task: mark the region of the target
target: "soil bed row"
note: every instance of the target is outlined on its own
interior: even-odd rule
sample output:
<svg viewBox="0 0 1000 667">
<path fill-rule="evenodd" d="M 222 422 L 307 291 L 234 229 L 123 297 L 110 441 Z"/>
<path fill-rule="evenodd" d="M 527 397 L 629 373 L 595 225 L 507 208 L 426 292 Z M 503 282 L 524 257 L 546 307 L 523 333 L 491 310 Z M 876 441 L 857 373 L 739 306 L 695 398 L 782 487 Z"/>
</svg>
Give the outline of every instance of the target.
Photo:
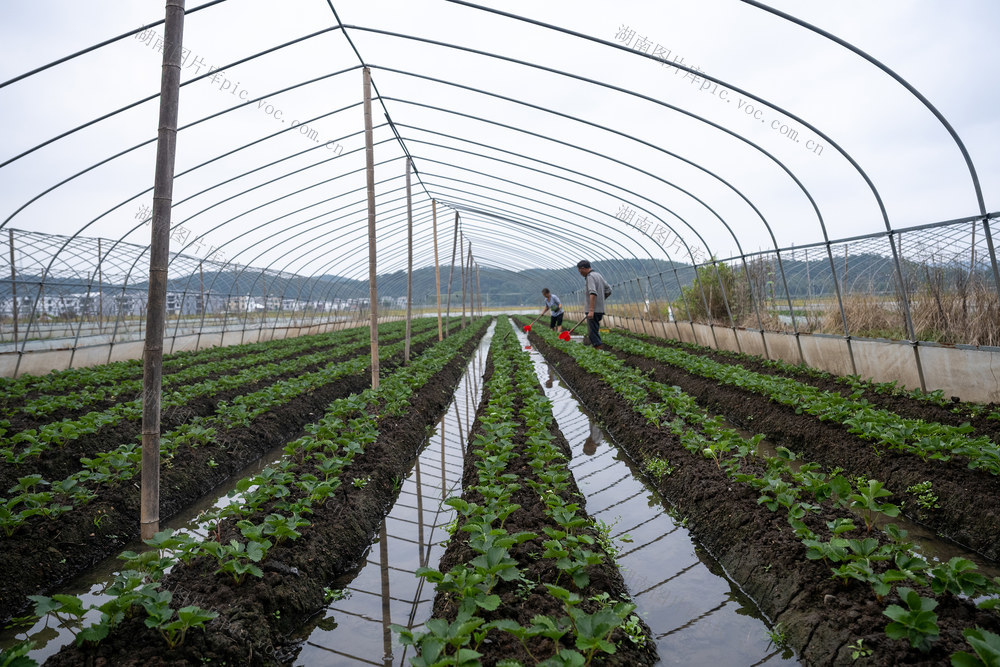
<svg viewBox="0 0 1000 667">
<path fill-rule="evenodd" d="M 50 593 L 94 564 L 115 553 L 138 536 L 140 498 L 139 475 L 114 487 L 100 486 L 96 499 L 53 520 L 36 517 L 12 536 L 0 539 L 0 624 L 30 609 L 29 595 Z M 160 518 L 164 522 L 273 448 L 301 435 L 304 426 L 314 421 L 333 400 L 361 391 L 370 384 L 370 372 L 347 376 L 297 397 L 257 418 L 248 426 L 228 430 L 215 446 L 180 447 L 168 466 L 161 463 L 160 498 Z M 413 347 L 415 355 L 432 346 L 433 340 Z M 385 371 L 398 366 L 399 360 L 383 361 Z"/>
<path fill-rule="evenodd" d="M 611 602 L 631 600 L 619 568 L 601 543 L 609 537 L 599 535 L 585 510 L 583 497 L 567 465 L 573 452 L 553 420 L 548 399 L 541 398 L 548 417 L 547 433 L 559 455 L 541 469 L 547 473 L 566 471 L 566 487 L 557 492 L 565 503 L 579 505 L 575 515 L 587 521 L 577 533 L 594 541 L 590 549 L 601 556 L 601 562 L 586 566 L 587 582 L 578 587 L 572 577 L 558 568 L 555 556 L 544 557 L 551 537 L 544 531 L 562 529 L 550 511 L 554 504 L 529 483 L 541 481 L 526 445 L 533 439 L 530 423 L 533 412 L 525 411 L 525 401 L 543 397 L 531 359 L 521 351 L 505 320 L 498 327 L 484 375 L 484 392 L 466 449 L 462 483 L 462 501 L 488 508 L 489 503 L 482 493 L 484 461 L 495 458 L 481 447 L 492 438 L 489 416 L 497 413 L 498 384 L 494 379 L 496 355 L 514 356 L 512 378 L 519 368 L 530 375 L 530 383 L 506 387 L 508 373 L 502 374 L 500 395 L 513 394 L 512 415 L 517 425 L 509 438 L 513 453 L 503 470 L 518 487 L 504 504 L 515 508 L 500 525 L 509 534 L 530 533 L 536 536 L 508 548 L 521 577 L 499 582 L 490 591 L 500 599 L 494 609 L 478 608 L 478 617 L 488 622 L 505 621 L 528 629 L 540 615 L 555 620 L 568 618 L 565 604 L 545 587 L 547 583 L 561 586 L 584 599 L 579 608 L 591 614 L 610 603 L 596 601 L 593 596 L 608 595 Z M 523 643 L 506 631 L 491 628 L 478 648 L 481 664 L 493 665 L 502 660 L 516 660 L 527 666 L 554 654 L 553 640 L 534 636 Z M 622 626 L 612 631 L 608 640 L 616 647 L 613 654 L 598 652 L 591 664 L 622 665 L 652 665 L 658 658 L 647 625 L 633 615 L 635 637 L 630 640 Z M 471 533 L 462 529 L 471 519 L 461 516 L 439 566 L 441 574 L 474 561 L 481 553 L 470 544 Z M 442 591 L 440 585 L 433 605 L 433 617 L 453 623 L 461 616 L 462 598 L 455 593 Z M 560 641 L 563 648 L 576 649 L 572 632 Z"/>
<path fill-rule="evenodd" d="M 1000 443 L 1000 421 L 989 416 L 1000 405 L 990 404 L 982 408 L 977 404 L 962 403 L 955 398 L 951 398 L 951 406 L 943 406 L 929 400 L 923 400 L 906 395 L 903 390 L 889 391 L 878 391 L 872 382 L 861 382 L 857 397 L 877 406 L 905 417 L 956 426 L 968 423 L 975 429 L 972 434 L 985 436 Z M 729 352 L 722 352 L 702 346 L 681 343 L 675 340 L 623 331 L 619 333 L 656 345 L 677 349 L 723 363 L 741 366 L 757 373 L 781 377 L 789 377 L 823 390 L 847 396 L 853 395 L 856 390 L 837 377 L 818 371 L 784 363 L 779 369 L 759 356 Z"/>
<path fill-rule="evenodd" d="M 852 476 L 864 475 L 882 482 L 896 494 L 893 502 L 903 505 L 903 514 L 991 560 L 1000 558 L 1000 478 L 980 469 L 969 469 L 961 456 L 948 461 L 923 461 L 915 455 L 888 448 L 878 448 L 852 434 L 841 424 L 823 421 L 757 394 L 719 383 L 639 355 L 629 355 L 615 349 L 615 354 L 634 367 L 650 373 L 655 380 L 680 387 L 708 410 L 749 431 L 763 434 L 776 445 L 783 445 L 828 468 L 841 467 Z M 914 494 L 905 493 L 906 489 L 927 481 L 931 481 L 938 507 L 922 507 Z"/>
<path fill-rule="evenodd" d="M 58 481 L 79 470 L 81 458 L 112 450 L 121 443 L 135 440 L 140 436 L 141 424 L 138 418 L 103 427 L 93 433 L 83 435 L 58 446 L 51 446 L 38 457 L 33 457 L 19 464 L 0 463 L 0 494 L 18 482 L 18 478 L 39 473 L 46 481 Z M 369 348 L 367 342 L 332 346 L 330 356 L 308 366 L 235 387 L 193 397 L 182 406 L 166 406 L 161 417 L 161 434 L 195 418 L 212 415 L 220 404 L 290 378 L 321 369 L 330 363 L 347 360 L 364 353 Z M 41 424 L 52 423 L 60 420 L 53 415 L 42 420 L 22 421 L 20 428 L 12 428 L 8 435 L 27 428 L 36 428 Z M 306 355 L 313 355 L 324 350 L 325 346 L 319 348 L 303 350 L 292 356 L 279 360 L 287 362 Z M 188 384 L 193 384 L 213 381 L 228 374 L 211 373 Z M 392 331 L 390 342 L 401 340 L 403 333 Z M 169 391 L 181 389 L 180 384 Z"/>
<path fill-rule="evenodd" d="M 5 407 L 13 412 L 7 418 L 10 423 L 10 433 L 34 427 L 39 423 L 54 422 L 78 417 L 89 412 L 105 410 L 121 402 L 141 396 L 141 373 L 139 378 L 132 378 L 127 386 L 136 389 L 129 395 L 124 393 L 118 382 L 88 384 L 83 383 L 59 393 L 35 392 L 24 397 L 23 401 Z M 262 354 L 264 350 L 244 349 L 240 355 L 234 354 L 222 359 L 217 358 L 207 361 L 195 358 L 182 365 L 178 364 L 168 372 L 164 368 L 163 379 L 166 387 L 171 390 L 200 382 L 238 373 L 249 367 L 249 363 L 235 363 L 220 371 L 211 371 L 191 377 L 175 384 L 171 382 L 172 376 L 220 361 L 230 361 L 260 355 L 253 365 L 281 362 L 304 355 L 327 351 L 338 355 L 343 348 L 352 348 L 363 342 L 359 332 L 346 331 L 330 341 L 319 341 L 314 345 L 307 345 L 304 339 L 291 339 L 282 342 L 299 344 L 293 346 L 288 344 L 279 348 L 272 354 Z M 45 397 L 56 397 L 75 393 L 80 390 L 110 389 L 107 397 L 78 407 L 61 407 L 41 417 L 34 416 L 17 408 L 30 400 Z"/>
<path fill-rule="evenodd" d="M 672 471 L 649 479 L 688 521 L 687 527 L 785 635 L 786 640 L 805 664 L 846 665 L 947 664 L 953 651 L 969 649 L 960 631 L 975 624 L 996 632 L 1000 624 L 995 613 L 978 611 L 970 602 L 949 594 L 938 597 L 940 638 L 926 654 L 913 649 L 907 642 L 891 640 L 883 632 L 889 620 L 883 613 L 888 603 L 902 604 L 895 592 L 879 602 L 870 588 L 852 580 L 845 585 L 832 578 L 829 564 L 807 559 L 804 545 L 794 534 L 783 516 L 758 503 L 759 493 L 750 486 L 732 481 L 712 459 L 693 455 L 682 444 L 679 436 L 650 422 L 604 380 L 584 370 L 574 358 L 534 332 L 529 337 L 589 408 L 604 418 L 604 425 L 637 463 L 654 458 L 669 461 Z M 854 658 L 852 645 L 859 639 L 871 653 Z M 635 360 L 638 367 L 657 373 L 656 365 Z M 825 509 L 810 520 L 820 523 L 831 516 Z M 711 390 L 717 392 L 723 388 L 714 383 Z M 752 420 L 756 429 L 759 413 Z M 589 350 L 592 355 L 608 354 Z M 658 381 L 670 382 L 665 375 Z"/>
<path fill-rule="evenodd" d="M 247 575 L 240 584 L 216 571 L 218 563 L 202 555 L 185 565 L 176 565 L 163 579 L 159 589 L 173 592 L 173 607 L 196 605 L 220 614 L 202 630 L 191 630 L 183 644 L 168 650 L 157 632 L 146 627 L 140 608 L 97 645 L 67 646 L 45 664 L 50 665 L 200 665 L 204 664 L 267 665 L 280 664 L 295 654 L 295 646 L 285 645 L 285 638 L 324 607 L 324 588 L 358 563 L 369 547 L 383 517 L 399 490 L 396 481 L 405 477 L 428 430 L 450 401 L 451 395 L 487 323 L 483 319 L 472 326 L 456 354 L 410 397 L 409 408 L 397 416 L 382 416 L 381 404 L 369 407 L 378 418 L 377 438 L 352 460 L 341 476 L 346 480 L 325 502 L 315 504 L 299 537 L 273 545 L 260 565 L 264 575 L 260 578 Z M 233 519 L 225 519 L 218 528 L 221 544 L 241 535 Z M 260 521 L 270 508 L 248 516 L 251 521 Z M 352 478 L 365 481 L 360 485 L 348 483 Z M 285 501 L 299 497 L 296 489 Z"/>
</svg>

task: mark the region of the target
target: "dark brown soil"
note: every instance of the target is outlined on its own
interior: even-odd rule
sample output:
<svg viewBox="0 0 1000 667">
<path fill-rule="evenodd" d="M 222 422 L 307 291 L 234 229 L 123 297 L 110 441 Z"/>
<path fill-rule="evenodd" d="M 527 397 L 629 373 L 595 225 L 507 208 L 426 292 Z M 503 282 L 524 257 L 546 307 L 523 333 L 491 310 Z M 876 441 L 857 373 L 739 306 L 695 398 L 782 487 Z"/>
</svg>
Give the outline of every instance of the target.
<svg viewBox="0 0 1000 667">
<path fill-rule="evenodd" d="M 567 615 L 561 603 L 548 592 L 543 583 L 562 585 L 586 598 L 605 592 L 618 601 L 630 599 L 620 571 L 608 556 L 601 565 L 589 566 L 590 584 L 582 590 L 577 589 L 565 575 L 561 576 L 552 559 L 541 559 L 546 538 L 542 527 L 558 528 L 558 524 L 546 515 L 535 491 L 525 483 L 512 497 L 512 503 L 522 506 L 506 519 L 503 527 L 511 534 L 523 531 L 532 532 L 540 536 L 510 548 L 510 556 L 516 560 L 523 577 L 535 584 L 528 589 L 520 588 L 518 582 L 500 582 L 493 591 L 501 597 L 501 605 L 493 612 L 480 610 L 479 614 L 488 621 L 510 618 L 523 626 L 530 626 L 535 615 L 541 614 L 557 619 Z M 645 645 L 640 647 L 629 641 L 620 629 L 612 633 L 611 640 L 617 647 L 617 653 L 593 664 L 618 665 L 650 665 L 657 661 L 655 645 L 649 638 L 649 629 L 643 626 L 647 637 Z M 535 662 L 518 640 L 508 633 L 491 631 L 479 651 L 483 653 L 482 664 L 490 666 L 503 659 L 519 660 L 527 666 Z M 439 571 L 446 572 L 456 565 L 470 561 L 479 554 L 468 545 L 467 533 L 458 530 L 451 539 L 439 566 Z M 470 502 L 482 503 L 482 496 L 470 487 L 480 484 L 472 446 L 466 450 L 462 498 Z M 439 593 L 435 598 L 433 616 L 454 621 L 459 607 L 449 595 Z M 506 471 L 523 479 L 536 477 L 527 456 L 522 453 L 511 460 Z M 550 640 L 542 639 L 530 645 L 533 655 L 540 659 L 551 656 L 554 647 Z M 580 504 L 579 514 L 585 515 L 584 499 L 571 475 L 569 488 L 565 494 L 566 500 Z M 482 430 L 478 416 L 489 410 L 489 388 L 484 393 L 469 442 Z M 572 458 L 570 447 L 554 423 L 551 429 L 556 443 L 568 460 Z M 512 439 L 516 443 L 524 443 L 525 430 L 522 425 Z M 484 383 L 493 375 L 492 360 L 487 364 Z M 584 603 L 586 611 L 593 613 L 598 605 L 590 601 Z M 519 398 L 514 405 L 515 413 L 522 403 Z M 596 539 L 592 530 L 586 530 L 587 534 Z"/>
<path fill-rule="evenodd" d="M 2 539 L 0 553 L 0 624 L 30 609 L 29 594 L 50 594 L 71 578 L 118 551 L 138 536 L 140 498 L 138 476 L 115 487 L 102 486 L 95 500 L 54 520 L 34 519 L 11 537 Z M 260 416 L 249 427 L 229 430 L 216 446 L 180 447 L 170 464 L 161 466 L 160 494 L 160 519 L 165 521 L 258 459 L 268 451 L 301 435 L 304 426 L 317 420 L 327 405 L 338 398 L 363 390 L 370 384 L 370 372 L 342 378 Z M 111 450 L 123 441 L 109 440 L 99 451 Z M 213 407 L 225 397 L 221 395 L 204 398 Z M 432 341 L 415 347 L 416 354 L 432 345 Z M 260 386 L 247 385 L 244 391 L 253 391 Z M 209 459 L 217 465 L 208 466 Z"/>
<path fill-rule="evenodd" d="M 844 587 L 831 578 L 829 567 L 805 558 L 805 550 L 782 516 L 757 503 L 757 493 L 747 486 L 732 482 L 711 460 L 692 456 L 671 433 L 652 426 L 601 380 L 583 371 L 573 359 L 532 334 L 532 342 L 556 367 L 560 374 L 594 413 L 602 415 L 603 424 L 637 462 L 651 456 L 665 458 L 677 469 L 667 477 L 650 480 L 688 521 L 688 528 L 771 620 L 782 625 L 788 641 L 803 662 L 812 665 L 851 665 L 948 664 L 952 652 L 967 649 L 960 629 L 977 624 L 989 629 L 1000 628 L 998 616 L 977 611 L 970 603 L 946 594 L 937 610 L 942 637 L 928 654 L 919 654 L 904 642 L 893 641 L 883 634 L 888 620 L 882 613 L 888 603 L 899 602 L 894 596 L 879 603 L 869 588 L 855 581 Z M 852 661 L 850 645 L 859 638 L 876 651 L 871 658 Z M 768 412 L 754 414 L 754 424 Z M 715 384 L 712 391 L 723 389 Z"/>
<path fill-rule="evenodd" d="M 258 343 L 221 347 L 213 347 L 194 352 L 186 351 L 165 355 L 163 361 L 163 376 L 165 380 L 170 376 L 194 366 L 231 358 L 235 356 L 255 354 L 277 347 L 287 347 L 288 343 L 302 339 L 282 339 Z M 20 396 L 14 397 L 0 397 L 0 414 L 16 412 L 20 406 L 33 399 L 43 396 L 55 396 L 72 393 L 75 389 L 45 391 L 34 388 Z M 133 362 L 129 372 L 117 378 L 104 381 L 86 383 L 89 388 L 104 388 L 113 390 L 121 382 L 132 380 L 141 380 L 143 373 L 142 362 Z M 95 403 L 77 411 L 63 410 L 49 416 L 49 421 L 55 421 L 97 409 L 103 409 L 113 406 L 117 401 L 110 398 L 103 403 Z M 310 347 L 311 351 L 333 348 L 340 344 L 354 344 L 354 338 L 362 335 L 362 330 L 358 327 L 358 331 L 342 330 L 349 337 L 338 343 L 328 344 L 321 342 L 315 347 Z M 300 349 L 278 357 L 278 359 L 305 353 Z M 338 332 L 321 335 L 325 337 L 342 333 Z M 117 400 L 127 400 L 124 396 Z M 231 372 L 238 372 L 239 367 Z"/>
<path fill-rule="evenodd" d="M 412 398 L 411 410 L 401 417 L 381 420 L 378 438 L 342 473 L 348 477 L 370 477 L 369 483 L 361 489 L 345 483 L 333 498 L 315 509 L 299 539 L 274 546 L 263 563 L 264 579 L 248 578 L 238 587 L 228 578 L 213 574 L 216 566 L 201 558 L 189 567 L 176 568 L 164 578 L 163 587 L 174 592 L 173 607 L 194 604 L 221 612 L 204 630 L 191 632 L 182 646 L 170 651 L 155 632 L 143 626 L 142 612 L 127 620 L 96 648 L 67 647 L 45 664 L 50 665 L 257 665 L 279 664 L 294 657 L 295 647 L 285 646 L 282 640 L 324 607 L 323 588 L 356 565 L 368 547 L 397 491 L 393 480 L 406 476 L 430 427 L 449 402 L 471 352 L 478 343 L 478 335 L 464 345 L 462 351 Z M 223 530 L 223 538 L 227 540 L 232 527 Z"/>
<path fill-rule="evenodd" d="M 839 466 L 852 476 L 864 475 L 882 482 L 896 494 L 892 500 L 895 504 L 905 503 L 903 513 L 908 517 L 992 560 L 1000 558 L 1000 478 L 982 470 L 969 469 L 964 458 L 956 457 L 949 461 L 922 461 L 918 456 L 897 450 L 878 448 L 850 433 L 840 424 L 821 421 L 807 414 L 796 414 L 794 408 L 774 402 L 763 396 L 725 385 L 640 356 L 628 355 L 615 351 L 617 355 L 632 366 L 652 373 L 655 380 L 671 385 L 678 385 L 708 410 L 753 433 L 763 433 L 773 444 L 785 446 L 807 459 L 831 468 Z M 940 508 L 924 509 L 917 504 L 915 496 L 904 492 L 908 487 L 930 480 Z"/>
<path fill-rule="evenodd" d="M 989 404 L 981 414 L 969 414 L 970 404 L 961 403 L 954 398 L 948 407 L 898 394 L 876 392 L 870 385 L 858 396 L 879 408 L 891 411 L 903 417 L 937 422 L 958 427 L 968 422 L 975 430 L 972 436 L 987 436 L 995 442 L 1000 442 L 1000 421 L 987 418 L 993 408 L 1000 408 L 997 404 Z M 625 335 L 629 335 L 646 342 L 666 347 L 671 347 L 728 364 L 737 364 L 755 372 L 768 375 L 788 377 L 824 390 L 849 396 L 854 390 L 833 376 L 819 377 L 805 370 L 796 369 L 788 371 L 778 370 L 766 365 L 761 357 L 751 355 L 719 352 L 706 347 L 681 345 L 673 341 L 645 335 L 621 331 Z"/>
<path fill-rule="evenodd" d="M 50 447 L 39 457 L 34 457 L 16 465 L 0 464 L 0 493 L 17 483 L 18 478 L 33 474 L 41 474 L 46 481 L 56 481 L 64 479 L 81 468 L 80 459 L 114 449 L 123 443 L 138 440 L 142 424 L 136 419 L 105 427 L 92 434 L 88 434 L 57 447 Z M 237 396 L 254 392 L 277 382 L 322 368 L 330 363 L 350 359 L 364 352 L 368 346 L 366 342 L 346 345 L 323 346 L 297 352 L 294 357 L 309 355 L 330 349 L 331 357 L 308 367 L 230 389 L 192 398 L 185 405 L 165 408 L 161 417 L 161 432 L 166 432 L 198 416 L 212 415 L 221 401 L 230 401 Z M 76 418 L 90 411 L 110 408 L 118 402 L 111 400 L 101 407 L 95 405 L 82 411 L 64 411 L 40 419 L 25 415 L 12 416 L 10 433 L 71 417 Z M 192 380 L 189 384 L 211 381 L 246 369 L 241 366 L 230 373 L 214 373 Z M 119 396 L 121 401 L 134 400 L 135 396 Z M 396 335 L 391 342 L 400 340 L 403 335 Z M 184 385 L 169 388 L 174 391 Z"/>
<path fill-rule="evenodd" d="M 36 428 L 39 423 L 50 423 L 70 419 L 76 419 L 92 411 L 104 411 L 121 402 L 132 400 L 141 396 L 141 390 L 129 395 L 115 390 L 117 382 L 88 385 L 89 389 L 104 387 L 111 390 L 108 397 L 101 401 L 96 401 L 81 408 L 63 407 L 42 417 L 36 417 L 20 411 L 15 411 L 7 418 L 11 425 L 8 431 L 12 433 L 31 428 Z M 327 350 L 339 353 L 361 345 L 360 341 L 350 340 L 342 343 L 326 344 L 292 351 L 256 364 L 280 362 L 290 358 Z M 234 375 L 246 369 L 247 365 L 236 365 L 224 372 L 211 373 L 191 379 L 186 382 L 168 386 L 170 390 L 229 375 Z M 169 371 L 164 369 L 163 377 L 165 382 L 169 382 L 170 376 L 206 361 L 199 359 L 184 365 L 177 365 Z M 64 392 L 52 393 L 30 392 L 20 403 L 43 396 L 56 396 L 73 393 L 73 389 Z M 245 355 L 256 354 L 260 350 L 246 350 Z M 14 410 L 18 409 L 14 406 L 10 406 Z"/>
</svg>

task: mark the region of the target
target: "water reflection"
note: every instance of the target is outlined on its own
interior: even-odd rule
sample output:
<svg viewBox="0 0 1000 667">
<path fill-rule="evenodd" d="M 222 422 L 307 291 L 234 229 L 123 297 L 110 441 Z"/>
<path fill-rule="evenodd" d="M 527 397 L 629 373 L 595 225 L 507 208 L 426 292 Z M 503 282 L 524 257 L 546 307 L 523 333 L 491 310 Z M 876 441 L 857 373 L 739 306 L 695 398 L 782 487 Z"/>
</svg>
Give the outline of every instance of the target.
<svg viewBox="0 0 1000 667">
<path fill-rule="evenodd" d="M 794 659 L 769 646 L 768 627 L 757 608 L 724 573 L 711 556 L 691 538 L 681 517 L 672 518 L 673 508 L 653 489 L 645 486 L 628 456 L 607 437 L 540 355 L 532 351 L 539 380 L 545 387 L 559 428 L 568 441 L 574 455 L 570 465 L 591 517 L 608 525 L 610 534 L 620 549 L 617 559 L 627 586 L 637 606 L 637 611 L 651 628 L 662 663 L 685 665 L 708 665 L 797 664 Z"/>
<path fill-rule="evenodd" d="M 597 423 L 591 420 L 590 425 L 589 433 L 583 444 L 582 450 L 584 454 L 589 456 L 595 454 L 598 446 L 603 440 L 603 435 L 601 430 Z"/>
<path fill-rule="evenodd" d="M 392 642 L 390 590 L 388 547 L 388 538 L 386 528 L 386 520 L 383 518 L 380 529 L 379 552 L 379 565 L 381 584 L 381 616 L 383 643 L 383 664 L 387 667 L 392 667 Z M 418 521 L 418 525 L 422 527 L 422 521 Z M 416 485 L 419 487 L 419 480 Z"/>
<path fill-rule="evenodd" d="M 480 401 L 481 382 L 492 332 L 492 326 L 469 364 L 451 403 L 403 483 L 397 500 L 381 526 L 376 548 L 372 546 L 361 567 L 330 586 L 343 591 L 342 598 L 334 600 L 326 609 L 323 620 L 304 628 L 288 641 L 302 641 L 295 665 L 341 665 L 346 664 L 407 665 L 412 654 L 398 643 L 389 625 L 395 623 L 410 629 L 419 629 L 430 616 L 435 591 L 414 573 L 419 567 L 435 566 L 440 562 L 448 536 L 446 529 L 455 512 L 443 503 L 446 498 L 459 493 L 463 469 L 464 445 Z"/>
</svg>

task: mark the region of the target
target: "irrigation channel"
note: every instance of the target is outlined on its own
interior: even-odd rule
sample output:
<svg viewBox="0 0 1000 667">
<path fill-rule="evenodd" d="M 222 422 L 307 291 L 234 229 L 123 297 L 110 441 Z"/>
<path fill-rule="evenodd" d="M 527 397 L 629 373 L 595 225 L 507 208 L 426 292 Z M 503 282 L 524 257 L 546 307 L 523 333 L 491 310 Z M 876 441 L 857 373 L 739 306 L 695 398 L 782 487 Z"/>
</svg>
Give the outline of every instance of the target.
<svg viewBox="0 0 1000 667">
<path fill-rule="evenodd" d="M 797 664 L 769 643 L 768 627 L 755 606 L 690 537 L 680 521 L 671 517 L 670 505 L 643 484 L 627 458 L 598 426 L 539 353 L 532 351 L 536 372 L 551 402 L 557 423 L 573 449 L 572 468 L 591 515 L 611 525 L 621 549 L 619 562 L 640 614 L 652 629 L 663 664 L 763 665 Z M 359 568 L 331 586 L 332 602 L 294 637 L 285 659 L 295 665 L 337 665 L 346 664 L 407 665 L 410 657 L 389 628 L 391 623 L 418 629 L 430 615 L 435 591 L 413 572 L 421 566 L 437 566 L 448 538 L 445 528 L 454 518 L 454 510 L 442 504 L 444 499 L 461 493 L 464 446 L 482 394 L 482 379 L 493 330 L 491 326 L 467 367 L 448 408 L 417 457 L 392 508 Z M 101 603 L 122 562 L 113 556 L 58 591 L 80 596 L 85 605 Z M 69 628 L 56 626 L 50 617 L 17 634 L 17 639 L 29 638 L 37 644 L 30 656 L 41 663 L 74 638 Z M 239 500 L 240 496 L 229 497 L 231 485 L 220 486 L 163 527 L 197 534 L 200 513 Z M 274 463 L 282 456 L 281 446 L 231 478 L 233 483 Z M 0 634 L 0 647 L 16 639 L 10 631 Z M 139 551 L 143 545 L 137 541 L 126 548 Z M 522 344 L 527 344 L 526 336 L 518 332 Z"/>
<path fill-rule="evenodd" d="M 771 644 L 772 629 L 759 610 L 685 528 L 685 520 L 650 486 L 628 457 L 603 430 L 539 352 L 529 350 L 539 381 L 552 404 L 556 422 L 572 449 L 571 469 L 592 517 L 613 527 L 611 533 L 620 550 L 617 560 L 639 613 L 651 629 L 663 664 L 758 665 L 798 664 L 790 653 Z M 289 639 L 282 661 L 297 665 L 406 665 L 411 657 L 390 628 L 391 623 L 417 629 L 429 618 L 435 591 L 414 573 L 419 567 L 436 567 L 443 555 L 454 510 L 442 504 L 446 498 L 460 494 L 465 445 L 480 402 L 488 352 L 494 329 L 492 325 L 471 358 L 448 408 L 418 454 L 381 529 L 357 568 L 330 586 L 330 604 Z M 280 446 L 200 500 L 164 527 L 197 534 L 200 513 L 240 500 L 241 494 L 229 496 L 233 483 L 280 460 Z M 73 639 L 72 631 L 48 618 L 26 631 L 0 633 L 0 647 L 26 637 L 37 643 L 31 657 L 41 662 Z M 101 603 L 122 562 L 113 556 L 59 591 L 81 597 L 85 605 Z M 905 521 L 924 555 L 940 562 L 955 554 L 974 559 L 991 576 L 999 572 L 988 562 Z M 529 346 L 528 337 L 515 327 L 521 346 Z M 137 551 L 143 546 L 137 541 L 127 547 Z"/>
<path fill-rule="evenodd" d="M 762 665 L 799 664 L 769 642 L 768 627 L 757 609 L 704 550 L 697 545 L 656 492 L 645 486 L 625 455 L 602 430 L 538 352 L 532 351 L 536 372 L 550 401 L 559 427 L 574 451 L 571 466 L 590 515 L 611 525 L 622 550 L 618 558 L 640 614 L 653 630 L 663 664 Z M 338 583 L 342 591 L 311 628 L 304 629 L 296 665 L 336 665 L 343 664 L 406 665 L 410 656 L 389 631 L 390 623 L 418 629 L 430 615 L 434 592 L 412 573 L 420 566 L 436 566 L 444 552 L 445 528 L 454 518 L 454 510 L 441 504 L 446 497 L 459 494 L 465 436 L 477 410 L 491 328 L 462 379 L 452 403 L 417 461 L 367 558 L 353 578 Z M 518 333 L 523 346 L 527 337 Z"/>
<path fill-rule="evenodd" d="M 639 613 L 651 629 L 663 664 L 758 665 L 798 664 L 790 652 L 775 647 L 770 641 L 771 628 L 759 610 L 685 528 L 685 521 L 644 479 L 628 457 L 603 430 L 539 352 L 530 350 L 536 373 L 552 405 L 556 423 L 573 450 L 571 469 L 592 517 L 613 527 L 611 533 L 620 550 L 617 560 Z M 391 623 L 418 629 L 430 616 L 435 591 L 414 573 L 417 568 L 438 565 L 448 538 L 446 527 L 454 518 L 454 509 L 442 504 L 446 498 L 460 494 L 465 445 L 481 399 L 483 375 L 493 331 L 492 325 L 471 358 L 450 404 L 416 458 L 382 527 L 359 566 L 331 586 L 331 603 L 291 638 L 282 660 L 294 665 L 336 665 L 347 664 L 406 665 L 411 656 L 390 629 Z M 280 460 L 283 447 L 277 448 L 187 509 L 164 527 L 197 534 L 200 513 L 240 500 L 241 495 L 228 496 L 233 483 Z M 113 556 L 59 591 L 80 596 L 86 606 L 106 600 L 104 592 L 121 568 L 121 561 Z M 973 559 L 990 576 L 1000 573 L 988 562 L 905 520 L 903 524 L 926 557 L 942 562 L 954 554 Z M 55 626 L 51 617 L 16 635 L 37 643 L 31 657 L 41 662 L 74 638 L 69 628 Z M 0 647 L 10 644 L 16 637 L 8 631 L 0 635 Z M 516 328 L 521 345 L 528 347 L 528 337 Z M 138 541 L 127 547 L 137 551 L 143 547 Z"/>
</svg>

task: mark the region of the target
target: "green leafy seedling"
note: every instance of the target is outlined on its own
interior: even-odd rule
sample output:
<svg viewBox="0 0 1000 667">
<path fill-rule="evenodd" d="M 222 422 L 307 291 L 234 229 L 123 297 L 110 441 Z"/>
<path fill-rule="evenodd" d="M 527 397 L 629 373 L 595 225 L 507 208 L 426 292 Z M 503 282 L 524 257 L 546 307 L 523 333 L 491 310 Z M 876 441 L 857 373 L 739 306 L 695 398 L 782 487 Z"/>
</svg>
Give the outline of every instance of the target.
<svg viewBox="0 0 1000 667">
<path fill-rule="evenodd" d="M 145 625 L 158 630 L 170 649 L 175 648 L 184 642 L 187 630 L 191 628 L 203 628 L 204 624 L 218 616 L 216 612 L 208 611 L 195 606 L 186 606 L 176 611 L 177 619 L 174 619 L 174 611 L 169 605 L 173 595 L 170 591 L 155 591 L 146 596 L 141 603 L 147 614 Z"/>
<path fill-rule="evenodd" d="M 883 614 L 893 620 L 885 628 L 886 634 L 893 639 L 907 639 L 912 647 L 924 652 L 929 651 L 931 644 L 939 638 L 940 631 L 937 622 L 937 614 L 932 611 L 939 605 L 935 600 L 919 596 L 914 590 L 904 587 L 899 587 L 898 592 L 903 602 L 907 605 L 906 609 L 898 605 L 889 605 Z"/>
<path fill-rule="evenodd" d="M 16 644 L 5 650 L 0 650 L 0 667 L 38 667 L 38 662 L 26 656 L 34 649 L 34 642 L 27 641 Z"/>
<path fill-rule="evenodd" d="M 889 491 L 885 490 L 883 484 L 876 480 L 868 480 L 866 485 L 859 485 L 858 493 L 850 495 L 851 507 L 859 511 L 865 522 L 866 532 L 870 532 L 875 522 L 877 514 L 883 514 L 890 517 L 897 517 L 900 509 L 895 505 L 890 503 L 880 503 L 878 499 L 893 495 Z"/>
<path fill-rule="evenodd" d="M 952 655 L 951 662 L 954 667 L 995 667 L 1000 666 L 1000 635 L 978 628 L 964 628 L 963 633 L 968 643 L 973 647 L 975 655 L 960 651 Z"/>
<path fill-rule="evenodd" d="M 945 564 L 940 565 L 930 570 L 931 578 L 930 584 L 933 591 L 939 595 L 945 592 L 957 595 L 961 594 L 972 596 L 981 593 L 989 593 L 994 592 L 989 580 L 984 576 L 976 572 L 977 566 L 972 561 L 959 557 L 953 557 Z"/>
</svg>

